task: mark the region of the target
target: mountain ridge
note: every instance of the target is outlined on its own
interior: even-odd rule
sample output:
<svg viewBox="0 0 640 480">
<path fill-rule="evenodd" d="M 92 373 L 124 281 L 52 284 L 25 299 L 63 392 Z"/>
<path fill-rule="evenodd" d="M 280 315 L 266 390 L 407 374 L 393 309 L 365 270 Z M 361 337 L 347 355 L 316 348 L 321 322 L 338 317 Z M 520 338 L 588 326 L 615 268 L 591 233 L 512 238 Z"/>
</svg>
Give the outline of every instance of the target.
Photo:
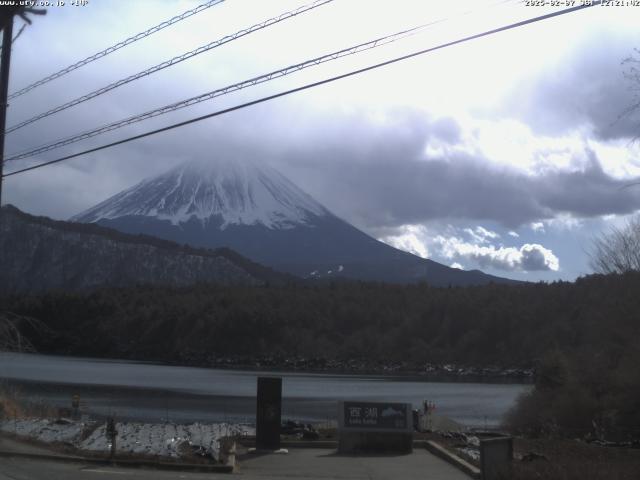
<svg viewBox="0 0 640 480">
<path fill-rule="evenodd" d="M 197 161 L 186 162 L 166 172 L 147 179 L 72 217 L 72 221 L 93 222 L 131 234 L 142 233 L 202 248 L 228 247 L 263 265 L 304 278 L 340 278 L 397 283 L 427 282 L 435 286 L 468 285 L 491 283 L 519 283 L 513 280 L 488 275 L 478 271 L 463 271 L 399 250 L 373 238 L 335 215 L 273 168 L 253 162 L 220 159 L 211 162 Z"/>
<path fill-rule="evenodd" d="M 138 284 L 148 284 L 178 286 L 204 282 L 223 284 L 259 285 L 288 283 L 296 279 L 253 262 L 228 249 L 208 250 L 196 248 L 145 235 L 131 235 L 95 224 L 85 224 L 55 220 L 46 217 L 30 215 L 11 205 L 4 205 L 2 209 L 0 248 L 0 291 L 36 291 L 58 288 L 71 290 L 106 286 L 122 286 Z"/>
</svg>

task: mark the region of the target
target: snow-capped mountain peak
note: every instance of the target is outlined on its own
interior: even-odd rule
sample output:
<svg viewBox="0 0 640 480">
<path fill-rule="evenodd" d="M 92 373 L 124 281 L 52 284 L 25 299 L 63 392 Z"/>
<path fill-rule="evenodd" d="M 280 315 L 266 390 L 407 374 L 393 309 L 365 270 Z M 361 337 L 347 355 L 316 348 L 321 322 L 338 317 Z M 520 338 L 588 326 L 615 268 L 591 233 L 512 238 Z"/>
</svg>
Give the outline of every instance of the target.
<svg viewBox="0 0 640 480">
<path fill-rule="evenodd" d="M 236 161 L 232 159 L 217 159 L 210 161 L 194 161 L 185 163 L 163 174 L 147 179 L 74 217 L 74 221 L 98 224 L 127 233 L 152 236 L 192 246 L 213 249 L 224 247 L 232 249 L 254 261 L 275 269 L 303 277 L 326 279 L 340 277 L 400 283 L 426 281 L 434 285 L 469 285 L 509 281 L 478 272 L 457 270 L 398 250 L 375 239 L 334 215 L 275 170 L 258 161 Z"/>
<path fill-rule="evenodd" d="M 145 180 L 134 186 L 75 216 L 70 220 L 82 222 L 95 222 L 129 216 L 141 216 L 170 221 L 175 226 L 195 218 L 205 223 L 212 220 L 221 221 L 222 230 L 230 225 L 263 225 L 270 229 L 285 229 L 308 222 L 311 218 L 330 214 L 324 207 L 274 169 L 264 164 L 245 160 L 218 159 L 209 161 L 202 160 L 186 162 L 162 174 Z"/>
</svg>

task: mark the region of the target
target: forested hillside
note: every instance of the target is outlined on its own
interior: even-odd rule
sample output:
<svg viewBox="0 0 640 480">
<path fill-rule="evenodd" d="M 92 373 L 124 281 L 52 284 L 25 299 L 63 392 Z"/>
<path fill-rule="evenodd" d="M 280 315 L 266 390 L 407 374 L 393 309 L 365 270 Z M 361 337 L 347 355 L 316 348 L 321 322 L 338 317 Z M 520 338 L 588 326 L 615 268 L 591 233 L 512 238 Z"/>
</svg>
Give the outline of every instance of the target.
<svg viewBox="0 0 640 480">
<path fill-rule="evenodd" d="M 261 285 L 265 283 L 283 283 L 289 281 L 290 277 L 257 264 L 228 249 L 223 248 L 215 250 L 197 249 L 144 235 L 129 235 L 99 226 L 52 220 L 48 218 L 29 215 L 11 206 L 4 206 L 1 211 L 3 220 L 0 226 L 0 292 L 41 292 L 49 289 L 84 290 L 100 287 L 148 284 L 180 286 L 191 285 L 200 281 L 226 285 Z"/>
<path fill-rule="evenodd" d="M 260 359 L 277 364 L 293 358 L 314 358 L 319 366 L 332 359 L 364 359 L 372 365 L 397 363 L 409 370 L 423 370 L 426 363 L 455 363 L 461 365 L 492 365 L 530 367 L 547 351 L 579 352 L 615 359 L 640 343 L 640 273 L 622 275 L 590 276 L 571 283 L 504 285 L 456 288 L 435 288 L 424 285 L 404 286 L 364 283 L 331 284 L 326 286 L 224 287 L 205 285 L 181 288 L 142 287 L 97 290 L 91 293 L 53 293 L 4 297 L 1 309 L 42 321 L 51 330 L 47 332 L 26 332 L 40 351 L 49 353 L 109 356 L 211 365 L 223 359 L 242 358 L 250 362 Z"/>
</svg>

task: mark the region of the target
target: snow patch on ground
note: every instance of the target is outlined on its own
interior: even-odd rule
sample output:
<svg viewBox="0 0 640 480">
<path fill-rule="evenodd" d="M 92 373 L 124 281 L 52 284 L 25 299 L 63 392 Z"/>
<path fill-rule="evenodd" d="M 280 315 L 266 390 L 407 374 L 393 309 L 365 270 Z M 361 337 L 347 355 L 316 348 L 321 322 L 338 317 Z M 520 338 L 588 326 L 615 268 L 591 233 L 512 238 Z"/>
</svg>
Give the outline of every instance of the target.
<svg viewBox="0 0 640 480">
<path fill-rule="evenodd" d="M 478 447 L 470 446 L 466 446 L 468 447 L 458 447 L 457 449 L 471 458 L 477 461 L 480 461 L 480 452 Z"/>
<path fill-rule="evenodd" d="M 210 424 L 195 423 L 191 424 L 157 424 L 130 422 L 116 423 L 117 436 L 116 441 L 116 453 L 137 454 L 178 458 L 185 452 L 194 453 L 219 459 L 220 438 L 230 436 L 238 436 L 255 435 L 255 428 L 247 425 L 226 423 Z M 96 427 L 96 422 L 84 423 L 77 421 L 42 419 L 0 420 L 0 431 L 48 443 L 64 443 L 72 445 L 80 450 L 95 452 L 109 452 L 111 444 L 107 437 L 104 423 Z M 85 428 L 90 434 L 83 439 Z"/>
</svg>

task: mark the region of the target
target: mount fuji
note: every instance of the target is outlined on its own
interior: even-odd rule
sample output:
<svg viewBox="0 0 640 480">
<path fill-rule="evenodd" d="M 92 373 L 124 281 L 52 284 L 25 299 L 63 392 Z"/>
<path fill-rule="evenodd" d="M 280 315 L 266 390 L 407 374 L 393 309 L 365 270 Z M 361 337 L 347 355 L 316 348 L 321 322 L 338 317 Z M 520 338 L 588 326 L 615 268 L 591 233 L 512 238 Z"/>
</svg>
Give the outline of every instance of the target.
<svg viewBox="0 0 640 480">
<path fill-rule="evenodd" d="M 403 283 L 424 281 L 434 285 L 466 285 L 513 282 L 476 271 L 461 271 L 396 249 L 369 236 L 336 216 L 273 168 L 257 162 L 217 159 L 213 161 L 191 161 L 178 166 L 165 173 L 144 180 L 70 219 L 75 222 L 96 223 L 128 233 L 150 235 L 192 246 L 209 248 L 228 247 L 257 262 L 305 278 L 346 278 Z"/>
</svg>

